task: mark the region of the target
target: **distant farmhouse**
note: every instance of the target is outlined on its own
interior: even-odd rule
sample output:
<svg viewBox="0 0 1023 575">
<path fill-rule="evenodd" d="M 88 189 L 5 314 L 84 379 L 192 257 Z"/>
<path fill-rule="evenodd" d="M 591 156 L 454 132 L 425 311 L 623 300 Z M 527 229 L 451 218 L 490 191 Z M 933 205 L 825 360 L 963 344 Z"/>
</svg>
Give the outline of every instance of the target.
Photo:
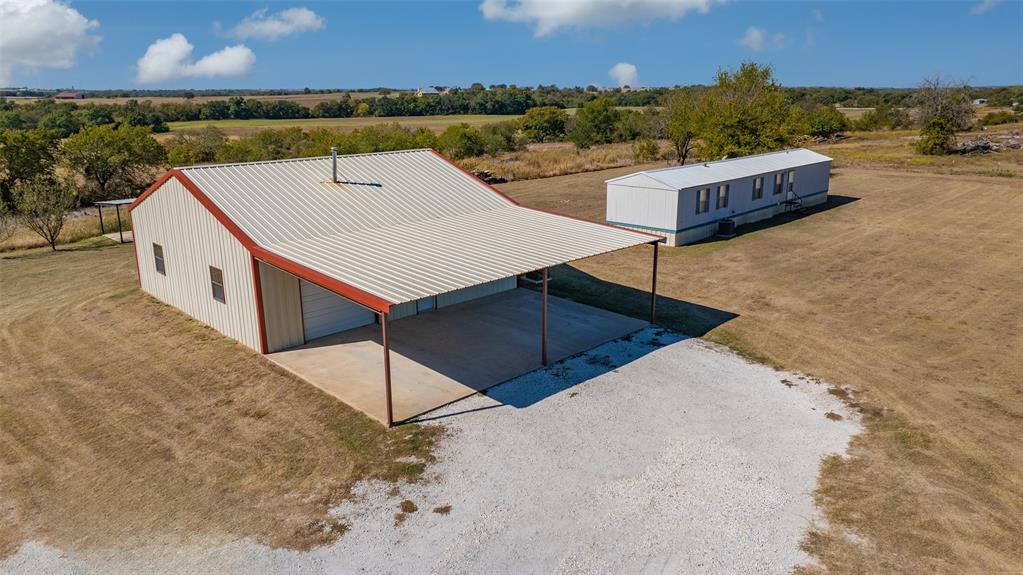
<svg viewBox="0 0 1023 575">
<path fill-rule="evenodd" d="M 54 99 L 69 100 L 84 99 L 85 95 L 83 93 L 71 91 L 64 91 L 58 93 L 54 95 Z"/>
<path fill-rule="evenodd" d="M 987 104 L 987 99 L 982 98 L 978 98 L 973 100 L 973 105 L 982 105 Z"/>
<path fill-rule="evenodd" d="M 433 96 L 439 95 L 442 93 L 433 87 L 428 86 L 426 87 L 421 87 L 416 90 L 416 97 Z"/>
<path fill-rule="evenodd" d="M 727 233 L 736 226 L 772 217 L 785 211 L 796 210 L 826 202 L 832 158 L 802 148 L 745 157 L 640 172 L 608 180 L 606 218 L 608 224 L 661 234 L 666 237 L 668 245 L 678 246 L 716 235 L 720 228 Z"/>
</svg>

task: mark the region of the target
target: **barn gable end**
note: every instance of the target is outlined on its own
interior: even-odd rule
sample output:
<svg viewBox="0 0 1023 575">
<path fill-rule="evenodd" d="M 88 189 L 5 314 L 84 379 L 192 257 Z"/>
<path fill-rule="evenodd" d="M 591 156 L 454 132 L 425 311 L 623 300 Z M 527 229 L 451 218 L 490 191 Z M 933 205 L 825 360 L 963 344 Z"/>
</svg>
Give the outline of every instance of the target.
<svg viewBox="0 0 1023 575">
<path fill-rule="evenodd" d="M 257 351 L 261 349 L 251 255 L 248 250 L 182 183 L 175 175 L 165 179 L 136 202 L 131 211 L 140 282 L 143 291 L 168 304 L 179 308 L 195 318 Z M 223 271 L 224 302 L 217 301 L 212 292 L 210 273 L 211 266 Z M 157 271 L 154 243 L 162 247 L 165 273 Z"/>
</svg>

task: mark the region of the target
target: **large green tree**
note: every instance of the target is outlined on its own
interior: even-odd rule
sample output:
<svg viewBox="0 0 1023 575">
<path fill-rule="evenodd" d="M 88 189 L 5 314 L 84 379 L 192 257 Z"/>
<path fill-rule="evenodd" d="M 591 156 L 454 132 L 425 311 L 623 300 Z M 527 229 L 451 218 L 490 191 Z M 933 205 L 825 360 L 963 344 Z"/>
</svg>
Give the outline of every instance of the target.
<svg viewBox="0 0 1023 575">
<path fill-rule="evenodd" d="M 570 140 L 579 148 L 587 148 L 593 145 L 610 143 L 614 141 L 621 113 L 608 98 L 598 98 L 585 104 L 577 110 L 574 125 L 569 135 Z"/>
<path fill-rule="evenodd" d="M 104 125 L 84 129 L 71 136 L 65 141 L 61 151 L 63 163 L 69 171 L 82 177 L 86 183 L 82 200 L 96 200 L 137 195 L 153 178 L 155 169 L 164 164 L 166 157 L 165 148 L 151 136 L 149 128 L 144 126 L 120 126 Z"/>
<path fill-rule="evenodd" d="M 19 218 L 26 227 L 41 236 L 50 246 L 51 250 L 55 251 L 58 238 L 66 220 L 66 214 L 76 203 L 75 191 L 70 181 L 60 181 L 49 175 L 42 175 L 29 179 L 19 180 L 14 189 L 14 196 Z"/>
<path fill-rule="evenodd" d="M 679 165 L 684 165 L 695 147 L 697 139 L 703 131 L 705 118 L 703 96 L 692 89 L 682 89 L 672 94 L 667 103 L 666 112 L 667 116 L 666 125 L 666 134 L 675 151 L 675 158 Z"/>
<path fill-rule="evenodd" d="M 46 130 L 0 130 L 0 204 L 10 206 L 13 202 L 13 188 L 18 181 L 31 179 L 42 174 L 47 174 L 51 172 L 55 163 L 59 142 L 56 134 Z"/>
<path fill-rule="evenodd" d="M 703 107 L 706 123 L 701 135 L 701 152 L 704 157 L 711 158 L 742 156 L 766 152 L 793 146 L 796 142 L 798 127 L 794 125 L 794 112 L 783 89 L 774 79 L 771 67 L 747 62 L 734 72 L 725 70 L 719 71 L 715 83 L 709 90 Z"/>
<path fill-rule="evenodd" d="M 523 133 L 532 142 L 547 142 L 560 141 L 564 138 L 568 121 L 568 114 L 563 110 L 553 106 L 543 106 L 529 109 L 520 120 Z"/>
</svg>

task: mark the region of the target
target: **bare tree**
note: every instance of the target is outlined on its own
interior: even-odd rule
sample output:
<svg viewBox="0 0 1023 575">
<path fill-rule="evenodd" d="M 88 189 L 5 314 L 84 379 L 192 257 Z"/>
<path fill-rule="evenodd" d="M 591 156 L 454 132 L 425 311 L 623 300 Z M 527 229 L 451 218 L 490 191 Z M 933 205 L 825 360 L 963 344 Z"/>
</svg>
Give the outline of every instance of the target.
<svg viewBox="0 0 1023 575">
<path fill-rule="evenodd" d="M 913 99 L 914 104 L 917 109 L 917 120 L 920 125 L 925 126 L 931 125 L 935 120 L 947 122 L 954 130 L 959 131 L 969 129 L 974 123 L 974 113 L 968 84 L 964 83 L 943 80 L 939 75 L 923 79 Z"/>
<path fill-rule="evenodd" d="M 19 218 L 25 226 L 42 237 L 49 245 L 52 251 L 56 250 L 57 241 L 66 219 L 67 211 L 75 205 L 76 195 L 72 183 L 67 181 L 59 181 L 51 177 L 39 177 L 20 181 L 14 187 L 15 204 L 19 213 Z"/>
</svg>

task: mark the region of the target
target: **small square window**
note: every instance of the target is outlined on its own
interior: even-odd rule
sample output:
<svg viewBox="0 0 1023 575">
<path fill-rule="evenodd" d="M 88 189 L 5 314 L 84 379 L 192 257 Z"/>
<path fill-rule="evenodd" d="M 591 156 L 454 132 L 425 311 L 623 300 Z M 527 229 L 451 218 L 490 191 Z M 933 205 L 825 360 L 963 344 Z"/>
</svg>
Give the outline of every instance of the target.
<svg viewBox="0 0 1023 575">
<path fill-rule="evenodd" d="M 162 275 L 166 275 L 166 270 L 163 249 L 161 245 L 152 243 L 155 267 L 156 271 Z"/>
<path fill-rule="evenodd" d="M 729 193 L 729 188 L 731 187 L 727 184 L 718 186 L 718 192 L 717 209 L 728 208 Z"/>
<path fill-rule="evenodd" d="M 755 177 L 752 198 L 754 200 L 760 200 L 763 196 L 763 177 Z"/>
<path fill-rule="evenodd" d="M 225 290 L 223 277 L 223 273 L 220 269 L 210 266 L 210 276 L 213 299 L 222 303 L 226 303 Z"/>
</svg>

